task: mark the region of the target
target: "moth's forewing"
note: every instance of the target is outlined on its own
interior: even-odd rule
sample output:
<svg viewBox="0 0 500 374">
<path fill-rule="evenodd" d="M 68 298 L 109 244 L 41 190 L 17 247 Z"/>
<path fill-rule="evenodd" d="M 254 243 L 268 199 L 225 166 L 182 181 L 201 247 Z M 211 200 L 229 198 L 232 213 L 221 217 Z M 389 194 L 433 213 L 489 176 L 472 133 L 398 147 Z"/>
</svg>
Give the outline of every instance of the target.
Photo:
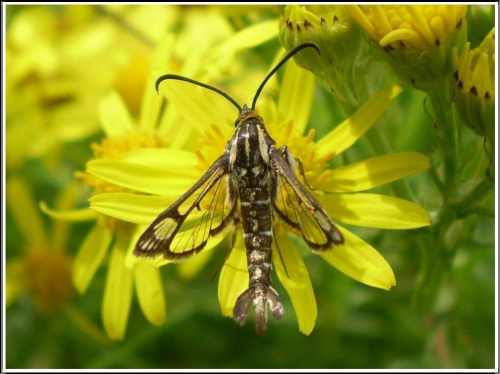
<svg viewBox="0 0 500 374">
<path fill-rule="evenodd" d="M 182 260 L 202 250 L 210 237 L 218 234 L 232 223 L 236 210 L 236 201 L 229 181 L 228 166 L 228 156 L 225 154 L 218 159 L 191 189 L 187 191 L 184 195 L 156 218 L 139 239 L 134 250 L 134 255 L 152 257 L 162 254 L 165 258 L 173 260 Z"/>
<path fill-rule="evenodd" d="M 275 150 L 270 154 L 270 166 L 274 171 L 274 187 L 275 193 L 273 197 L 273 206 L 277 216 L 290 226 L 294 232 L 301 235 L 306 243 L 314 250 L 326 250 L 332 248 L 334 245 L 343 243 L 343 238 L 340 232 L 332 222 L 328 215 L 314 197 L 309 193 L 296 176 L 289 163 Z"/>
</svg>

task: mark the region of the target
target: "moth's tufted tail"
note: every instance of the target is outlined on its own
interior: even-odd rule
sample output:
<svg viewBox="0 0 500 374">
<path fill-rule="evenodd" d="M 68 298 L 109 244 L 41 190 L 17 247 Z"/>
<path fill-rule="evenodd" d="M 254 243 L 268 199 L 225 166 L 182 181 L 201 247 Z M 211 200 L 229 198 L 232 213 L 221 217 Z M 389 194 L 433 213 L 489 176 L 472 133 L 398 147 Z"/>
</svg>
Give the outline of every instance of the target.
<svg viewBox="0 0 500 374">
<path fill-rule="evenodd" d="M 284 309 L 277 292 L 270 286 L 263 284 L 255 284 L 254 286 L 247 289 L 238 297 L 236 304 L 233 310 L 234 319 L 238 324 L 243 325 L 246 323 L 248 315 L 250 304 L 253 303 L 254 309 L 255 326 L 257 333 L 262 334 L 266 332 L 267 326 L 267 306 L 276 321 L 278 321 L 283 317 Z"/>
</svg>

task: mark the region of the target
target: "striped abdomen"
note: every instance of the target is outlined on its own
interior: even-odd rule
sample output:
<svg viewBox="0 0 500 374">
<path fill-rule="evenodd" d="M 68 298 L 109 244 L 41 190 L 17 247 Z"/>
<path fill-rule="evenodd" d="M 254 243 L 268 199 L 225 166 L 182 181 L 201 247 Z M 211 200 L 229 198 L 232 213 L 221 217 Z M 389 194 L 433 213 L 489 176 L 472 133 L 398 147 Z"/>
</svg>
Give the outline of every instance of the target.
<svg viewBox="0 0 500 374">
<path fill-rule="evenodd" d="M 264 136 L 263 128 L 256 124 L 250 123 L 241 126 L 236 133 L 232 146 L 233 162 L 231 166 L 233 173 L 234 185 L 237 186 L 240 204 L 240 219 L 242 224 L 249 276 L 249 288 L 239 296 L 233 311 L 235 321 L 242 325 L 246 322 L 250 303 L 254 305 L 256 332 L 261 333 L 265 332 L 267 324 L 267 305 L 276 320 L 282 318 L 284 309 L 275 290 L 271 287 L 272 251 L 273 234 L 272 228 L 271 179 L 269 168 L 267 151 L 269 146 Z"/>
</svg>

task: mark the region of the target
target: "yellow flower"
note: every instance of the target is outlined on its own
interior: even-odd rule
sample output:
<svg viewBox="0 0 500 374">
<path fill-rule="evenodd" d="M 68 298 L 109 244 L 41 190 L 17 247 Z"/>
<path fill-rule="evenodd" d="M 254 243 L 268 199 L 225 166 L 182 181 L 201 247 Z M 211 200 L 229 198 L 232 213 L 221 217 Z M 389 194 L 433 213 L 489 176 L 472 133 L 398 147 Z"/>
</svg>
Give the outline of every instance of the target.
<svg viewBox="0 0 500 374">
<path fill-rule="evenodd" d="M 99 131 L 98 119 L 95 111 L 101 96 L 114 87 L 125 96 L 128 105 L 137 113 L 153 49 L 148 43 L 156 43 L 172 23 L 177 12 L 177 7 L 153 6 L 129 7 L 125 6 L 72 6 L 7 6 L 8 13 L 17 8 L 18 12 L 14 14 L 7 30 L 6 40 L 7 144 L 7 163 L 9 167 L 15 167 L 28 158 L 47 158 L 50 162 L 50 156 L 56 155 L 62 144 L 86 138 Z"/>
<path fill-rule="evenodd" d="M 43 312 L 50 312 L 64 304 L 71 296 L 73 292 L 70 275 L 71 263 L 71 258 L 65 251 L 66 242 L 68 237 L 67 228 L 61 225 L 56 225 L 49 240 L 42 219 L 29 189 L 25 182 L 17 177 L 10 177 L 7 186 L 7 201 L 9 205 L 9 220 L 13 220 L 18 225 L 27 241 L 21 258 L 11 258 L 7 265 L 7 293 L 6 302 L 8 307 L 22 291 L 28 291 L 33 298 L 38 309 Z"/>
<path fill-rule="evenodd" d="M 150 193 L 156 188 L 173 193 L 187 187 L 184 181 L 178 181 L 178 186 L 162 184 L 160 167 L 179 171 L 187 177 L 191 174 L 183 170 L 184 164 L 171 165 L 171 156 L 161 152 L 176 154 L 175 161 L 183 154 L 181 148 L 192 147 L 191 139 L 196 139 L 198 129 L 194 125 L 191 132 L 182 127 L 190 120 L 189 115 L 185 120 L 180 117 L 177 109 L 170 105 L 164 106 L 164 100 L 154 92 L 154 82 L 159 74 L 168 68 L 181 73 L 201 75 L 208 79 L 222 74 L 218 67 L 221 60 L 230 63 L 227 54 L 221 55 L 214 52 L 213 47 L 218 43 L 234 51 L 255 41 L 250 39 L 253 35 L 242 38 L 241 33 L 234 34 L 227 20 L 214 12 L 204 13 L 199 9 L 194 8 L 186 12 L 182 31 L 177 36 L 169 35 L 165 36 L 155 51 L 145 89 L 139 119 L 135 120 L 120 95 L 113 91 L 103 98 L 99 106 L 99 116 L 106 138 L 92 146 L 95 158 L 87 163 L 85 172 L 78 172 L 76 176 L 93 189 L 94 196 L 90 199 L 92 206 L 103 195 L 121 196 L 134 189 L 134 180 L 121 180 L 125 172 L 133 172 L 138 169 L 145 171 Z M 72 275 L 77 289 L 80 293 L 84 292 L 110 249 L 109 265 L 102 310 L 104 327 L 110 338 L 117 340 L 123 339 L 132 300 L 133 288 L 135 288 L 142 311 L 152 324 L 162 324 L 166 319 L 166 307 L 159 269 L 146 262 L 133 263 L 127 259 L 144 227 L 132 224 L 142 222 L 124 217 L 111 217 L 104 206 L 99 214 L 89 209 L 64 212 L 53 211 L 44 206 L 44 210 L 54 218 L 72 220 L 95 220 L 96 224 L 83 242 L 74 261 Z M 253 28 L 261 33 L 260 41 L 265 41 L 274 35 L 269 32 L 269 22 L 264 22 Z M 162 154 L 162 158 L 153 160 L 148 156 L 156 151 Z M 212 28 L 218 32 L 210 32 L 200 41 L 199 34 Z M 174 53 L 173 45 L 186 50 Z M 178 96 L 189 95 L 189 90 L 184 90 Z M 191 167 L 190 159 L 184 157 L 183 161 Z M 208 99 L 204 104 L 209 107 L 212 100 Z M 200 106 L 190 110 L 201 111 Z M 162 206 L 164 202 L 157 205 L 156 209 Z"/>
<path fill-rule="evenodd" d="M 365 32 L 385 51 L 385 55 L 392 67 L 404 80 L 420 89 L 425 89 L 435 84 L 451 74 L 451 49 L 456 46 L 461 50 L 465 42 L 466 33 L 465 20 L 468 5 L 366 5 L 364 6 L 346 6 L 347 10 Z"/>
<path fill-rule="evenodd" d="M 61 312 L 86 333 L 95 339 L 101 341 L 106 341 L 105 337 L 101 330 L 85 317 L 71 302 L 75 290 L 71 281 L 72 258 L 67 252 L 68 240 L 70 232 L 67 222 L 53 222 L 49 231 L 44 223 L 33 195 L 26 181 L 16 176 L 10 176 L 6 184 L 7 222 L 14 224 L 19 228 L 22 240 L 7 248 L 6 276 L 5 274 L 6 288 L 5 301 L 7 309 L 18 300 L 23 294 L 28 294 L 39 312 L 47 315 Z M 77 197 L 77 186 L 71 185 L 57 199 L 56 206 L 61 209 L 67 209 L 73 206 Z M 15 249 L 22 249 L 16 254 Z"/>
<path fill-rule="evenodd" d="M 356 112 L 319 141 L 314 142 L 314 129 L 304 135 L 312 103 L 314 78 L 310 73 L 298 68 L 293 62 L 288 62 L 277 105 L 267 98 L 261 98 L 256 108 L 264 119 L 269 133 L 277 142 L 276 147 L 287 145 L 292 154 L 302 160 L 308 182 L 314 188 L 312 192 L 325 208 L 335 222 L 352 225 L 394 229 L 416 228 L 429 225 L 430 217 L 424 209 L 410 202 L 393 197 L 363 193 L 353 193 L 377 187 L 428 168 L 429 158 L 416 153 L 404 153 L 385 155 L 335 169 L 330 168 L 328 161 L 356 142 L 375 122 L 401 90 L 398 86 L 391 86 L 377 93 Z M 131 153 L 130 157 L 144 166 L 110 162 L 91 165 L 91 172 L 112 183 L 137 192 L 104 193 L 91 198 L 91 207 L 100 213 L 146 226 L 161 212 L 191 187 L 223 151 L 226 143 L 234 131 L 234 107 L 220 99 L 207 103 L 207 98 L 215 95 L 185 83 L 165 82 L 160 86 L 160 93 L 166 96 L 181 116 L 185 116 L 189 131 L 203 134 L 193 151 L 173 149 L 154 149 Z M 300 331 L 309 335 L 314 328 L 317 312 L 314 294 L 306 267 L 286 229 L 278 224 L 275 228 L 280 254 L 274 248 L 273 261 L 278 277 L 290 296 L 297 318 Z M 375 249 L 345 228 L 339 227 L 346 242 L 326 252 L 319 253 L 321 257 L 341 271 L 361 282 L 378 288 L 389 289 L 396 284 L 391 267 Z M 231 317 L 237 297 L 249 286 L 245 250 L 239 233 L 235 246 L 221 271 L 219 282 L 219 300 L 223 315 Z M 202 253 L 219 244 L 225 235 L 218 235 L 208 242 Z M 153 258 L 150 263 L 160 266 L 170 262 L 162 258 Z M 129 261 L 141 263 L 148 260 L 131 258 Z"/>
</svg>

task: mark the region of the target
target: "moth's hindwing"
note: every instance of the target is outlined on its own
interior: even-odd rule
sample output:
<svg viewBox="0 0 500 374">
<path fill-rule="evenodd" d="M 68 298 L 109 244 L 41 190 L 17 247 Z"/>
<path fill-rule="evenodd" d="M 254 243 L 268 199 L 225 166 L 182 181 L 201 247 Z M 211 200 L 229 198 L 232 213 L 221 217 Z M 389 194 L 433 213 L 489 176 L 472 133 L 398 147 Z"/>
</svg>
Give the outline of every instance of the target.
<svg viewBox="0 0 500 374">
<path fill-rule="evenodd" d="M 134 255 L 152 257 L 162 254 L 166 258 L 172 260 L 182 260 L 202 250 L 210 237 L 220 233 L 233 222 L 236 210 L 236 197 L 230 182 L 228 170 L 228 157 L 225 153 L 213 164 L 194 186 L 190 189 L 178 200 L 156 218 L 139 239 L 134 250 Z"/>
<path fill-rule="evenodd" d="M 332 248 L 335 244 L 339 244 L 343 243 L 343 238 L 337 227 L 333 224 L 328 215 L 313 196 L 309 193 L 298 179 L 291 167 L 284 157 L 275 149 L 270 156 L 270 167 L 275 171 L 274 186 L 274 195 L 272 201 L 274 210 L 281 219 L 289 225 L 296 234 L 301 235 L 303 239 L 310 248 L 314 250 L 326 250 Z"/>
</svg>

